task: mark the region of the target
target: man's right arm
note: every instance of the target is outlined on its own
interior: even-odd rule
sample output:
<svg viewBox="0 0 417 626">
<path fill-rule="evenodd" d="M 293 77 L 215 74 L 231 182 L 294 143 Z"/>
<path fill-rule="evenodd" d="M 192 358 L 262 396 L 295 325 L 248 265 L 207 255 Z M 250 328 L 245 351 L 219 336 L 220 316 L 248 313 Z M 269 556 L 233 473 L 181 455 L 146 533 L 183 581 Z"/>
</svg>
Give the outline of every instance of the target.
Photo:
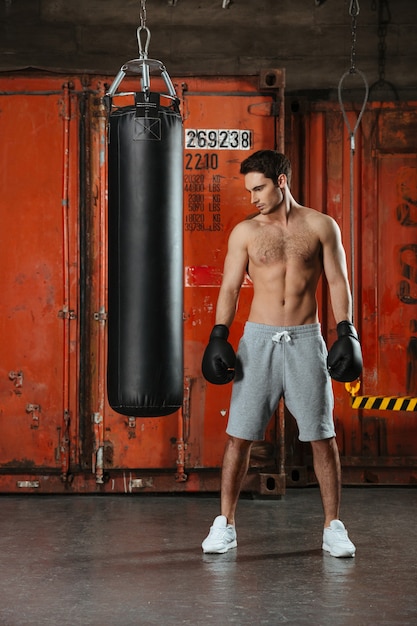
<svg viewBox="0 0 417 626">
<path fill-rule="evenodd" d="M 244 238 L 245 225 L 241 222 L 232 232 L 229 238 L 227 254 L 225 259 L 222 282 L 218 297 L 216 311 L 216 324 L 223 324 L 230 328 L 236 312 L 239 294 L 244 279 L 248 261 L 248 254 L 246 242 L 246 238 Z"/>
<path fill-rule="evenodd" d="M 243 229 L 238 226 L 232 232 L 228 244 L 228 249 L 225 261 L 223 276 L 218 298 L 216 312 L 216 322 L 211 332 L 209 342 L 204 353 L 202 363 L 202 371 L 205 378 L 213 384 L 226 384 L 234 378 L 236 357 L 232 345 L 228 342 L 229 328 L 233 321 L 235 314 L 241 285 L 243 281 L 248 259 L 247 249 L 242 238 Z"/>
</svg>

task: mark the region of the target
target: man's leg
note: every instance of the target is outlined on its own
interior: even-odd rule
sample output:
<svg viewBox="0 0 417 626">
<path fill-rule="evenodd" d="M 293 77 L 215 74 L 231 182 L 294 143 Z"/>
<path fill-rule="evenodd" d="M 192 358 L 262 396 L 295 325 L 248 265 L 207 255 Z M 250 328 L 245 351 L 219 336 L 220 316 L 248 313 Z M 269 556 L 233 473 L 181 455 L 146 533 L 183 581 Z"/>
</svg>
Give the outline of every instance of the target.
<svg viewBox="0 0 417 626">
<path fill-rule="evenodd" d="M 335 438 L 333 438 L 311 442 L 313 454 L 313 461 L 315 473 L 319 484 L 324 513 L 324 526 L 328 527 L 331 521 L 339 518 L 340 503 L 341 495 L 341 470 L 339 453 Z"/>
<path fill-rule="evenodd" d="M 354 544 L 350 540 L 344 524 L 339 519 L 339 514 L 341 494 L 341 470 L 339 453 L 335 438 L 312 442 L 313 458 L 315 472 L 319 483 L 324 513 L 324 520 L 323 541 L 322 548 L 335 557 L 354 557 L 356 550 Z"/>
<path fill-rule="evenodd" d="M 251 447 L 253 442 L 229 436 L 225 449 L 222 468 L 221 487 L 221 514 L 227 518 L 228 524 L 235 525 L 235 513 L 243 481 L 248 471 Z"/>
<path fill-rule="evenodd" d="M 223 462 L 221 484 L 221 515 L 216 517 L 208 535 L 204 540 L 202 544 L 203 553 L 224 553 L 237 546 L 237 539 L 235 527 L 235 513 L 243 481 L 246 475 L 248 468 L 252 442 L 230 436 L 226 444 Z"/>
</svg>

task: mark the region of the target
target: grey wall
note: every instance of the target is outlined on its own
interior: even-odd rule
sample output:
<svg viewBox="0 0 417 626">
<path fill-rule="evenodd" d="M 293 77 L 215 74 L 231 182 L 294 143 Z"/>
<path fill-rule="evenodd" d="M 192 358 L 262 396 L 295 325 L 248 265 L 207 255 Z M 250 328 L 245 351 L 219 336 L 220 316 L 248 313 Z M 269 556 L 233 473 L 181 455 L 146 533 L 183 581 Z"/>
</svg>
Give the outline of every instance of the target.
<svg viewBox="0 0 417 626">
<path fill-rule="evenodd" d="M 222 8 L 223 0 L 146 0 L 146 23 L 151 31 L 149 57 L 164 61 L 171 76 L 236 75 L 258 74 L 260 69 L 285 67 L 287 75 L 287 92 L 334 91 L 343 72 L 350 68 L 351 34 L 350 0 L 234 0 L 227 9 Z M 65 72 L 115 74 L 124 62 L 139 56 L 135 30 L 140 22 L 140 0 L 1 0 L 0 71 L 11 71 L 31 67 Z M 366 74 L 369 84 L 375 83 L 381 76 L 381 69 L 385 71 L 385 80 L 394 85 L 401 99 L 417 97 L 417 0 L 359 0 L 360 11 L 357 21 L 356 66 Z M 378 7 L 386 24 L 386 39 L 378 38 Z M 358 75 L 344 84 L 348 87 L 363 87 Z M 384 50 L 385 62 L 382 69 L 378 60 L 381 44 Z M 390 85 L 385 85 L 385 97 L 392 98 Z"/>
</svg>

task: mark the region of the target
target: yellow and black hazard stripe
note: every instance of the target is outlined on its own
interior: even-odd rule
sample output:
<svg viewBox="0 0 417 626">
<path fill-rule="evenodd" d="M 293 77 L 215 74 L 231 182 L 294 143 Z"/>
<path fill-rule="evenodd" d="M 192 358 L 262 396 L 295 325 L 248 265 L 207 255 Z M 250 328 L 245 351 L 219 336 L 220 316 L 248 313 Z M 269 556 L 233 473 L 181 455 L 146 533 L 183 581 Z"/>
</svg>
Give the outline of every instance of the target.
<svg viewBox="0 0 417 626">
<path fill-rule="evenodd" d="M 359 409 L 387 410 L 400 411 L 411 411 L 409 412 L 417 411 L 417 397 L 410 397 L 404 396 L 400 397 L 394 396 L 352 396 L 352 408 Z"/>
</svg>

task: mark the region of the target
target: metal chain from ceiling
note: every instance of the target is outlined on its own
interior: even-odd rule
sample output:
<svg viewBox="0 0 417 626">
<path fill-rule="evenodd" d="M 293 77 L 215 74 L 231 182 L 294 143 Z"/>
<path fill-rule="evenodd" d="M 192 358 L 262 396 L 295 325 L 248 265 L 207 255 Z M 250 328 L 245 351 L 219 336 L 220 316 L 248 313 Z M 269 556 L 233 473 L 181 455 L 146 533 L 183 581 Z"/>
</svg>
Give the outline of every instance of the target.
<svg viewBox="0 0 417 626">
<path fill-rule="evenodd" d="M 140 0 L 140 27 L 142 28 L 146 28 L 146 16 L 147 18 L 146 11 L 146 0 Z"/>
<path fill-rule="evenodd" d="M 381 89 L 387 88 L 393 92 L 396 100 L 399 99 L 397 90 L 394 84 L 386 80 L 386 56 L 387 48 L 386 39 L 388 32 L 388 27 L 391 22 L 391 13 L 389 4 L 389 0 L 372 0 L 371 9 L 378 12 L 378 80 L 371 85 L 370 90 Z"/>
</svg>

